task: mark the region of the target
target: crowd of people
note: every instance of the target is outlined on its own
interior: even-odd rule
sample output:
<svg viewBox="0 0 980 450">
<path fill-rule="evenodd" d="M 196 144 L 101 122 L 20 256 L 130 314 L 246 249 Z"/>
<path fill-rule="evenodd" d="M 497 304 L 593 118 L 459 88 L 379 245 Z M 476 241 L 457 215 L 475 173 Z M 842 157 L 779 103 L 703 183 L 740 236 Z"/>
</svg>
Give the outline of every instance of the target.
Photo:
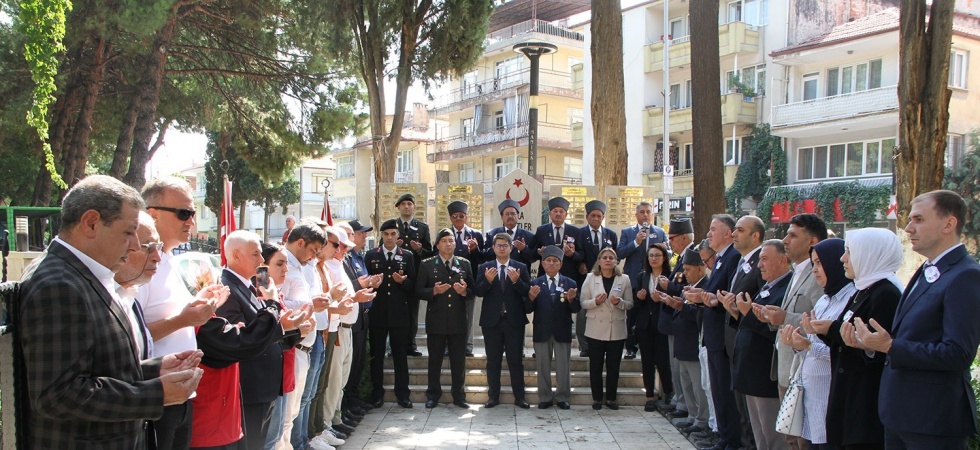
<svg viewBox="0 0 980 450">
<path fill-rule="evenodd" d="M 918 449 L 965 448 L 968 436 L 976 433 L 976 408 L 968 372 L 980 342 L 980 267 L 959 241 L 967 215 L 964 201 L 952 191 L 933 191 L 913 199 L 907 232 L 914 250 L 928 259 L 905 287 L 895 275 L 904 255 L 895 233 L 882 229 L 847 230 L 846 239 L 829 238 L 826 224 L 814 214 L 794 215 L 784 238 L 765 240 L 766 225 L 756 216 L 714 215 L 706 239 L 697 240 L 690 219 L 672 220 L 666 231 L 650 224 L 654 206 L 644 201 L 635 206 L 636 224 L 616 233 L 603 225 L 607 205 L 597 199 L 584 206 L 588 225 L 580 228 L 568 223 L 569 202 L 559 196 L 548 201 L 549 221 L 532 232 L 517 225 L 522 206 L 509 199 L 497 206 L 502 225 L 485 234 L 468 226 L 468 204 L 458 201 L 447 205 L 451 223 L 434 233 L 415 217 L 415 199 L 408 193 L 395 202 L 400 216 L 380 223 L 378 248 L 365 249 L 372 228 L 355 220 L 335 226 L 314 219 L 293 220 L 280 245 L 264 243 L 256 233 L 240 230 L 227 235 L 220 281 L 191 294 L 173 261 L 172 249 L 188 241 L 196 214 L 190 185 L 176 177 L 151 180 L 140 193 L 113 178 L 95 175 L 76 184 L 64 198 L 60 231 L 43 255 L 24 272 L 18 320 L 29 402 L 25 436 L 28 448 L 183 449 L 332 449 L 343 444 L 368 412 L 385 404 L 384 360 L 388 351 L 394 371 L 393 396 L 399 408 L 412 408 L 407 357 L 422 355 L 415 343 L 420 308 L 424 306 L 428 371 L 425 408 L 438 408 L 443 400 L 442 369 L 449 359 L 451 404 L 468 409 L 465 387 L 465 357 L 473 356 L 474 298 L 483 298 L 478 321 L 485 343 L 489 409 L 500 404 L 502 359 L 506 356 L 515 406 L 530 409 L 524 383 L 524 339 L 530 313 L 539 408 L 571 409 L 570 366 L 573 338 L 588 361 L 593 410 L 616 409 L 621 360 L 641 357 L 647 411 L 662 411 L 702 448 L 814 449 L 861 448 Z M 777 433 L 777 421 L 799 393 L 800 422 L 785 434 Z M 371 392 L 362 396 L 360 382 L 369 369 Z"/>
</svg>

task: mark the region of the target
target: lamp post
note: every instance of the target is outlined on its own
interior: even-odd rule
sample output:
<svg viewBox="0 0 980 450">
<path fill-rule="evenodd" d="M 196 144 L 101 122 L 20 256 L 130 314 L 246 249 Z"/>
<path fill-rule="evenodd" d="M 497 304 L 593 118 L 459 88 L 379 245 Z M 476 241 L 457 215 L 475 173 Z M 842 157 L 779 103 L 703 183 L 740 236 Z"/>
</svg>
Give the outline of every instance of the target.
<svg viewBox="0 0 980 450">
<path fill-rule="evenodd" d="M 541 55 L 550 54 L 556 52 L 558 47 L 553 44 L 541 42 L 525 42 L 513 46 L 513 51 L 526 55 L 530 60 L 530 75 L 528 127 L 528 158 L 527 173 L 533 177 L 537 177 L 537 145 L 538 123 L 538 111 L 537 102 L 539 79 L 539 59 Z"/>
</svg>

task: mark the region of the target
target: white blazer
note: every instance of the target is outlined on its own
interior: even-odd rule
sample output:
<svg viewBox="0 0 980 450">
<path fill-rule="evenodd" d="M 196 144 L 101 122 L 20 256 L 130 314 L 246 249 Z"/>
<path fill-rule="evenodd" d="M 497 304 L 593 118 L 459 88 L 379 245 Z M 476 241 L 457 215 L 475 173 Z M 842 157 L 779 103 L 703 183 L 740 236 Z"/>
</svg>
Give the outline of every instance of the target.
<svg viewBox="0 0 980 450">
<path fill-rule="evenodd" d="M 624 340 L 627 336 L 626 311 L 633 307 L 633 301 L 631 284 L 628 276 L 624 274 L 617 277 L 613 283 L 609 297 L 617 297 L 621 298 L 620 304 L 613 306 L 608 298 L 601 304 L 597 305 L 595 299 L 598 295 L 606 293 L 603 283 L 602 277 L 589 273 L 583 284 L 582 292 L 580 296 L 582 308 L 586 310 L 586 323 L 585 336 L 598 340 L 607 341 Z"/>
</svg>

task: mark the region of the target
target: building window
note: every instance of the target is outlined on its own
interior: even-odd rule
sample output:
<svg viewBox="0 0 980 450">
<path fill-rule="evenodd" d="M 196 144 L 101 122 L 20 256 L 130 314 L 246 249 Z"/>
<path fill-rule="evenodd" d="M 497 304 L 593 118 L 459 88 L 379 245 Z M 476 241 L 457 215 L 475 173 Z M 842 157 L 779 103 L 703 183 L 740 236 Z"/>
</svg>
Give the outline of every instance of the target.
<svg viewBox="0 0 980 450">
<path fill-rule="evenodd" d="M 583 162 L 581 158 L 567 157 L 567 155 L 564 159 L 564 176 L 567 178 L 581 181 L 582 177 L 583 167 Z"/>
<path fill-rule="evenodd" d="M 464 94 L 471 94 L 479 92 L 478 84 L 479 84 L 477 71 L 474 70 L 463 75 L 461 88 Z"/>
<path fill-rule="evenodd" d="M 681 18 L 671 19 L 669 24 L 670 34 L 670 39 L 676 39 L 687 36 L 688 34 L 684 25 L 684 21 L 682 17 Z"/>
<path fill-rule="evenodd" d="M 827 97 L 873 89 L 881 87 L 881 79 L 882 61 L 879 59 L 874 60 L 853 65 L 830 68 L 827 72 L 827 91 L 826 93 Z"/>
<path fill-rule="evenodd" d="M 742 20 L 742 0 L 730 2 L 728 4 L 728 23 L 734 22 L 738 22 Z"/>
<path fill-rule="evenodd" d="M 671 84 L 669 92 L 669 98 L 670 106 L 671 110 L 675 110 L 681 107 L 681 84 Z"/>
<path fill-rule="evenodd" d="M 689 143 L 683 145 L 683 150 L 680 154 L 678 159 L 676 171 L 677 175 L 688 175 L 693 173 L 693 144 Z"/>
<path fill-rule="evenodd" d="M 968 53 L 958 50 L 952 50 L 950 54 L 949 85 L 950 87 L 966 89 L 967 87 Z"/>
<path fill-rule="evenodd" d="M 878 140 L 833 144 L 832 145 L 803 148 L 797 149 L 797 180 L 815 180 L 819 179 L 853 177 L 891 173 L 893 169 L 893 164 L 890 153 L 894 147 L 895 139 Z"/>
<path fill-rule="evenodd" d="M 322 173 L 320 174 L 311 174 L 311 184 L 309 192 L 318 193 L 324 193 L 323 183 L 329 178 L 327 174 Z"/>
<path fill-rule="evenodd" d="M 498 88 L 505 88 L 512 84 L 522 81 L 522 74 L 524 62 L 527 58 L 522 55 L 502 61 L 498 61 L 495 65 L 495 90 Z"/>
<path fill-rule="evenodd" d="M 413 158 L 414 150 L 402 150 L 398 152 L 396 162 L 396 172 L 403 172 L 405 173 L 412 172 L 413 168 Z"/>
<path fill-rule="evenodd" d="M 498 180 L 504 177 L 514 170 L 520 167 L 520 160 L 516 155 L 495 158 L 494 163 L 495 164 L 494 171 L 494 180 Z"/>
<path fill-rule="evenodd" d="M 683 108 L 688 108 L 692 107 L 692 82 L 690 79 L 685 81 L 685 98 L 683 104 Z"/>
<path fill-rule="evenodd" d="M 464 119 L 461 120 L 461 131 L 462 131 L 461 135 L 464 137 L 472 135 L 474 133 L 473 122 L 474 122 L 472 117 Z"/>
<path fill-rule="evenodd" d="M 335 197 L 330 199 L 331 209 L 331 213 L 334 218 L 345 219 L 351 219 L 357 216 L 356 211 L 356 200 L 354 196 L 350 196 L 346 197 Z"/>
<path fill-rule="evenodd" d="M 761 96 L 765 94 L 765 77 L 766 69 L 764 64 L 760 64 L 760 65 L 745 67 L 741 69 L 739 80 L 742 84 L 751 88 L 754 90 L 755 96 Z M 734 72 L 729 72 L 729 78 L 731 81 L 734 77 Z"/>
<path fill-rule="evenodd" d="M 735 139 L 726 139 L 725 144 L 725 165 L 739 165 L 741 162 L 741 140 L 737 138 Z"/>
<path fill-rule="evenodd" d="M 337 166 L 337 178 L 349 178 L 354 177 L 354 155 L 348 155 L 346 156 L 342 156 L 335 159 Z"/>
<path fill-rule="evenodd" d="M 494 112 L 494 123 L 495 127 L 499 132 L 505 128 L 503 110 Z"/>
<path fill-rule="evenodd" d="M 460 163 L 458 167 L 459 177 L 459 183 L 468 183 L 476 181 L 476 166 L 475 162 L 469 162 L 467 163 Z"/>
<path fill-rule="evenodd" d="M 818 73 L 812 73 L 803 75 L 803 99 L 804 101 L 816 99 L 818 94 Z"/>
<path fill-rule="evenodd" d="M 568 121 L 569 125 L 577 123 L 583 123 L 583 108 L 567 108 Z"/>
<path fill-rule="evenodd" d="M 947 148 L 945 154 L 945 166 L 948 168 L 955 167 L 962 158 L 965 153 L 965 140 L 963 135 L 949 134 L 947 137 Z"/>
</svg>

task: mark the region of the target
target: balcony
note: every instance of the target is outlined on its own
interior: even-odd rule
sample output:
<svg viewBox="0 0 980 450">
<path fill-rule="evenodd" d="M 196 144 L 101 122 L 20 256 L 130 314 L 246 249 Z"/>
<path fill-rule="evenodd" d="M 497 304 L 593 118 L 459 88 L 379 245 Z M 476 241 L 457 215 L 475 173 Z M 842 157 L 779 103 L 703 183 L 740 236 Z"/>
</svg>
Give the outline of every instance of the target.
<svg viewBox="0 0 980 450">
<path fill-rule="evenodd" d="M 438 140 L 432 148 L 434 152 L 427 154 L 427 159 L 430 163 L 443 161 L 517 147 L 527 148 L 528 123 L 518 123 L 518 125 L 482 131 L 466 135 L 453 136 Z M 571 131 L 568 125 L 538 122 L 538 147 L 569 149 L 573 148 Z"/>
<path fill-rule="evenodd" d="M 897 86 L 888 86 L 874 89 L 780 105 L 773 107 L 771 122 L 774 130 L 817 125 L 844 119 L 858 119 L 884 115 L 890 113 L 897 113 L 899 104 L 898 99 Z"/>
<path fill-rule="evenodd" d="M 495 31 L 488 35 L 484 43 L 484 54 L 489 54 L 501 50 L 509 51 L 514 44 L 533 40 L 554 43 L 561 48 L 577 47 L 581 49 L 584 45 L 584 34 L 567 29 L 542 20 L 532 19 Z"/>
<path fill-rule="evenodd" d="M 754 26 L 741 22 L 733 22 L 719 26 L 719 56 L 723 58 L 730 55 L 739 54 L 749 54 L 758 52 L 760 45 L 760 37 L 758 29 Z M 691 61 L 691 50 L 690 35 L 671 40 L 670 51 L 670 68 L 676 68 L 682 66 L 689 66 Z M 646 45 L 645 64 L 647 74 L 663 70 L 663 51 L 664 43 L 660 41 Z"/>
<path fill-rule="evenodd" d="M 394 183 L 415 183 L 415 172 L 395 172 L 394 177 Z"/>
<path fill-rule="evenodd" d="M 581 93 L 584 89 L 585 74 L 584 71 L 584 63 L 580 63 L 572 66 L 571 68 L 571 72 L 572 88 L 576 91 Z"/>
<path fill-rule="evenodd" d="M 577 148 L 583 148 L 583 122 L 576 122 L 571 125 L 571 133 L 572 147 Z"/>
<path fill-rule="evenodd" d="M 741 93 L 729 93 L 721 96 L 722 125 L 743 124 L 755 124 L 757 120 L 757 103 L 751 100 L 747 100 Z M 692 127 L 692 108 L 685 108 L 681 109 L 671 109 L 669 119 L 670 133 L 690 131 Z M 647 107 L 646 112 L 646 123 L 644 136 L 663 136 L 663 107 Z"/>
<path fill-rule="evenodd" d="M 529 92 L 530 73 L 529 69 L 499 77 L 490 78 L 477 83 L 462 86 L 453 90 L 448 94 L 435 99 L 432 111 L 437 116 L 442 115 L 472 107 L 478 104 L 483 104 Z M 548 70 L 539 70 L 539 95 L 552 95 L 578 99 L 583 99 L 582 88 L 576 89 L 573 82 L 573 73 Z"/>
</svg>

